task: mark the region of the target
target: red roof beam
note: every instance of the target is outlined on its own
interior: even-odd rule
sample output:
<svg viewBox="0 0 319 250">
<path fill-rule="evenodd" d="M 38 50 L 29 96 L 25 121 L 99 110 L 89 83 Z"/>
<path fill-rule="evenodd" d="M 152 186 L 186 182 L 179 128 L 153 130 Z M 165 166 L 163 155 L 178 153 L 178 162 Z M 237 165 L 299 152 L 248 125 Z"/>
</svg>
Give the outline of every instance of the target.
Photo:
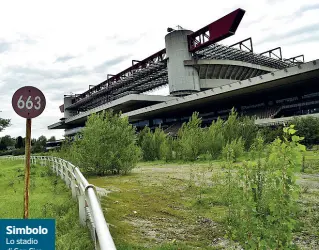
<svg viewBox="0 0 319 250">
<path fill-rule="evenodd" d="M 190 52 L 194 52 L 204 47 L 208 46 L 212 44 L 220 41 L 230 36 L 234 35 L 246 11 L 240 8 L 236 10 L 204 27 L 197 31 L 189 35 L 188 36 L 188 43 Z"/>
</svg>

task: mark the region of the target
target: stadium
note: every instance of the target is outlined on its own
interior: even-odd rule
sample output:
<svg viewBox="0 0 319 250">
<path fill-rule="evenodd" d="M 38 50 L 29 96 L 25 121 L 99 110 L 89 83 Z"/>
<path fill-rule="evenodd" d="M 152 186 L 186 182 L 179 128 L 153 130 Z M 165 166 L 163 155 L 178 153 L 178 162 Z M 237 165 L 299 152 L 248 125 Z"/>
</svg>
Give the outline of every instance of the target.
<svg viewBox="0 0 319 250">
<path fill-rule="evenodd" d="M 120 112 L 139 130 L 148 125 L 151 129 L 160 126 L 167 132 L 174 134 L 184 122 L 188 121 L 193 112 L 198 112 L 203 121 L 202 125 L 206 126 L 219 117 L 226 118 L 233 107 L 241 115 L 254 116 L 256 125 L 270 126 L 287 122 L 296 116 L 319 116 L 319 60 L 304 62 L 304 55 L 297 55 L 292 58 L 283 58 L 281 48 L 279 47 L 260 53 L 254 52 L 252 37 L 228 46 L 217 43 L 228 37 L 234 35 L 245 13 L 243 9 L 238 9 L 194 32 L 180 27 L 176 29 L 168 28 L 165 38 L 165 48 L 142 60 L 132 60 L 132 66 L 115 75 L 107 75 L 107 79 L 101 83 L 92 87 L 82 94 L 64 95 L 64 103 L 60 107 L 60 111 L 65 115 L 59 121 L 49 126 L 48 129 L 65 129 L 65 136 L 72 136 L 82 130 L 89 115 L 95 113 L 110 109 L 116 112 Z M 166 96 L 144 94 L 163 86 L 168 86 L 170 95 Z"/>
</svg>

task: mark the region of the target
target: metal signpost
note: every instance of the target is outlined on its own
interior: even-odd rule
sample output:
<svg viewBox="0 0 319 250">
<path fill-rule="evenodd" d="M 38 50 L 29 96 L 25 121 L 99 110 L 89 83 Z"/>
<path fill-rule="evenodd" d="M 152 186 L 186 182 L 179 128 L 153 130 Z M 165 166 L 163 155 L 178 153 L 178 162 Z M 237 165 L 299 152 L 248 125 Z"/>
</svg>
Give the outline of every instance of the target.
<svg viewBox="0 0 319 250">
<path fill-rule="evenodd" d="M 26 219 L 28 218 L 29 210 L 29 197 L 30 175 L 30 166 L 31 132 L 31 119 L 36 117 L 40 115 L 43 111 L 45 109 L 46 103 L 45 97 L 42 92 L 38 89 L 34 87 L 30 86 L 26 86 L 17 90 L 14 94 L 12 98 L 12 106 L 15 112 L 20 116 L 26 119 L 26 128 L 25 151 L 25 180 L 24 203 L 24 213 L 23 218 Z"/>
</svg>

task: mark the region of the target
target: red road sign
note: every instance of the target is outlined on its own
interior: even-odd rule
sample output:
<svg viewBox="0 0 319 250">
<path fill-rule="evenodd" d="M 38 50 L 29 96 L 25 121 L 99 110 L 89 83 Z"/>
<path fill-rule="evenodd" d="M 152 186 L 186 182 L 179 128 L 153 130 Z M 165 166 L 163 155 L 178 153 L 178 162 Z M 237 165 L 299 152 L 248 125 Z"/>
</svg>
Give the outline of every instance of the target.
<svg viewBox="0 0 319 250">
<path fill-rule="evenodd" d="M 34 118 L 40 115 L 43 111 L 46 105 L 46 101 L 45 97 L 42 92 L 38 89 L 34 87 L 30 86 L 26 86 L 17 90 L 14 94 L 12 98 L 12 106 L 15 112 L 21 117 L 29 119 Z"/>
</svg>

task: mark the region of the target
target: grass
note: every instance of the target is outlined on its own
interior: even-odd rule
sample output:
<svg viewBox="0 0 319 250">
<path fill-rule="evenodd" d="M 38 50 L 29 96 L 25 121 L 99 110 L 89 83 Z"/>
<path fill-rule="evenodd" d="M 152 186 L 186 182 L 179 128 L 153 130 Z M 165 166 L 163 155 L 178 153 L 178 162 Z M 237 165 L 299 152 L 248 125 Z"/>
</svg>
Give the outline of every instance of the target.
<svg viewBox="0 0 319 250">
<path fill-rule="evenodd" d="M 88 181 L 93 184 L 111 191 L 112 192 L 102 199 L 102 205 L 105 210 L 106 221 L 110 224 L 110 230 L 118 249 L 191 249 L 195 248 L 206 249 L 219 249 L 215 246 L 210 246 L 213 241 L 224 236 L 224 230 L 222 226 L 215 223 L 217 221 L 222 221 L 225 214 L 225 207 L 221 206 L 210 209 L 203 208 L 199 203 L 197 195 L 198 191 L 194 184 L 190 179 L 192 172 L 190 165 L 163 164 L 155 161 L 154 165 L 142 163 L 131 174 L 124 176 L 116 176 L 92 178 Z M 208 167 L 208 163 L 202 163 L 198 166 L 205 169 Z M 209 183 L 209 175 L 204 179 Z"/>
<path fill-rule="evenodd" d="M 162 161 L 154 162 L 141 162 L 131 174 L 123 176 L 91 177 L 88 182 L 111 191 L 101 202 L 107 222 L 110 223 L 110 230 L 118 249 L 227 249 L 231 249 L 231 243 L 224 237 L 225 231 L 226 206 L 218 194 L 218 190 L 214 190 L 212 174 L 221 173 L 220 161 L 209 162 L 203 161 L 192 163 L 166 163 Z M 302 190 L 299 203 L 301 208 L 298 229 L 295 233 L 295 241 L 301 249 L 316 249 L 319 243 L 319 216 L 318 212 L 319 202 L 319 176 L 307 173 L 299 175 L 298 180 Z M 316 152 L 306 153 L 314 159 L 319 158 Z"/>
<path fill-rule="evenodd" d="M 77 249 L 81 250 L 88 249 L 93 249 L 93 244 L 91 241 L 87 228 L 80 226 L 78 216 L 78 211 L 77 202 L 71 198 L 71 192 L 66 188 L 65 184 L 48 169 L 37 165 L 31 165 L 30 197 L 29 218 L 52 218 L 56 219 L 56 250 L 62 250 Z M 10 160 L 0 160 L 0 169 L 0 218 L 23 218 L 23 201 L 24 179 L 24 165 L 22 161 L 18 160 L 14 161 Z"/>
<path fill-rule="evenodd" d="M 201 160 L 193 163 L 174 162 L 169 164 L 162 161 L 139 163 L 136 169 L 130 174 L 122 176 L 91 177 L 88 182 L 112 192 L 102 198 L 101 202 L 107 222 L 110 224 L 110 230 L 118 250 L 153 249 L 157 250 L 198 249 L 231 249 L 231 244 L 225 237 L 225 226 L 226 207 L 217 190 L 214 190 L 214 179 L 212 175 L 221 172 L 221 161 L 210 161 Z M 46 218 L 57 218 L 57 249 L 93 249 L 87 229 L 79 226 L 76 202 L 71 199 L 71 195 L 62 181 L 40 166 L 32 166 L 32 173 L 33 184 L 31 184 L 31 217 Z M 306 168 L 305 174 L 298 175 L 298 182 L 301 188 L 300 205 L 299 227 L 294 234 L 294 240 L 301 249 L 316 249 L 319 244 L 319 178 L 317 170 L 312 165 Z M 1 160 L 0 188 L 5 191 L 0 194 L 0 199 L 6 201 L 0 203 L 0 217 L 11 218 L 18 218 L 22 216 L 23 166 L 20 162 L 11 161 L 5 162 Z M 306 161 L 319 161 L 319 155 L 317 151 L 306 152 Z"/>
<path fill-rule="evenodd" d="M 304 160 L 303 165 L 304 173 L 313 174 L 319 174 L 319 152 L 317 149 L 317 145 L 313 150 L 309 151 L 306 151 L 304 155 Z"/>
</svg>

